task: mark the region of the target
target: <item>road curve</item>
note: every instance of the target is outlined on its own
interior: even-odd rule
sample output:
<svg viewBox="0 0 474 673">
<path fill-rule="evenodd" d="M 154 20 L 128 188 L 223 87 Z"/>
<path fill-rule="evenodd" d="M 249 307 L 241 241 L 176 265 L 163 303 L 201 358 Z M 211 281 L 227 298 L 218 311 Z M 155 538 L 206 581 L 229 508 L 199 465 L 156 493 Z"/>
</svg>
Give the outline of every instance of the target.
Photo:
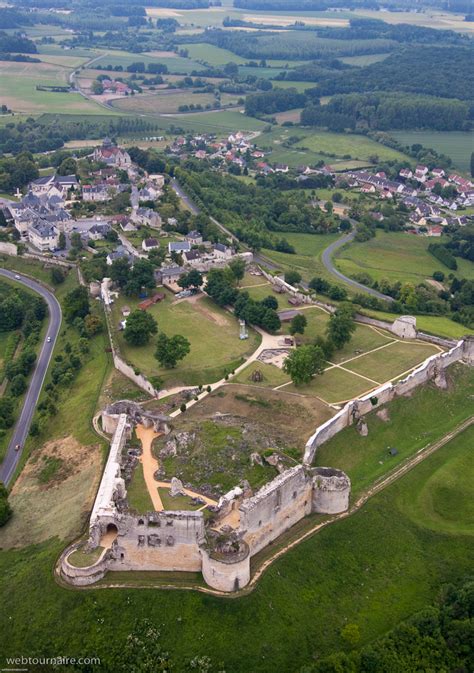
<svg viewBox="0 0 474 673">
<path fill-rule="evenodd" d="M 36 407 L 47 370 L 53 353 L 54 347 L 61 325 L 62 315 L 60 306 L 54 294 L 37 282 L 25 276 L 0 268 L 0 275 L 24 285 L 39 294 L 47 302 L 49 313 L 49 323 L 42 347 L 36 362 L 20 415 L 14 428 L 13 434 L 4 460 L 0 467 L 0 481 L 7 485 L 10 481 L 20 460 L 24 445 Z M 15 445 L 20 445 L 21 449 L 16 452 Z"/>
<path fill-rule="evenodd" d="M 353 240 L 355 235 L 355 231 L 351 231 L 334 242 L 325 249 L 322 255 L 322 262 L 329 273 L 358 291 L 365 292 L 381 300 L 392 302 L 393 298 L 350 278 L 341 273 L 333 264 L 332 257 L 335 251 L 347 243 Z M 175 178 L 172 178 L 171 185 L 177 195 L 187 206 L 194 215 L 199 214 L 199 209 Z M 264 255 L 256 253 L 254 257 L 255 262 L 260 263 L 275 270 L 279 267 L 274 266 Z M 211 221 L 233 240 L 238 241 L 234 234 L 211 216 Z M 307 288 L 304 283 L 303 286 Z"/>
<path fill-rule="evenodd" d="M 355 231 L 352 231 L 335 241 L 324 250 L 321 259 L 327 271 L 353 288 L 360 291 L 365 292 L 381 300 L 392 302 L 393 298 L 374 289 L 366 286 L 342 274 L 335 266 L 332 260 L 334 252 L 355 238 Z"/>
</svg>

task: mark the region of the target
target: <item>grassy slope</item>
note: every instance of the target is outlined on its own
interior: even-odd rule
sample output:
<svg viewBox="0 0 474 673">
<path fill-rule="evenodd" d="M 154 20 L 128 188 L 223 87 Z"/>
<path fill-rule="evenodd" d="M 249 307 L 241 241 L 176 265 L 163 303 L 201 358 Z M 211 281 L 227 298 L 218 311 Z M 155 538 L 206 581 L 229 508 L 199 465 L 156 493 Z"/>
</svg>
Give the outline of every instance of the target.
<svg viewBox="0 0 474 673">
<path fill-rule="evenodd" d="M 426 147 L 432 148 L 451 157 L 455 167 L 467 172 L 470 166 L 470 158 L 474 142 L 474 134 L 467 132 L 447 132 L 425 131 L 394 131 L 390 133 L 399 141 L 407 145 L 419 143 Z"/>
<path fill-rule="evenodd" d="M 426 250 L 431 241 L 429 238 L 413 236 L 402 232 L 391 232 L 377 231 L 376 237 L 364 243 L 354 242 L 342 249 L 336 258 L 338 268 L 347 275 L 363 272 L 369 273 L 374 279 L 388 278 L 392 281 L 411 282 L 421 282 L 427 278 L 431 278 L 434 271 L 441 270 L 448 274 L 449 270 Z M 474 278 L 474 264 L 461 258 L 457 258 L 458 269 L 456 273 L 458 277 Z"/>
<path fill-rule="evenodd" d="M 34 548 L 0 553 L 0 586 L 8 609 L 0 614 L 0 627 L 3 635 L 0 652 L 12 654 L 28 646 L 29 653 L 40 651 L 46 637 L 52 649 L 78 655 L 86 651 L 102 657 L 105 663 L 112 647 L 121 648 L 136 619 L 146 617 L 160 627 L 163 645 L 177 661 L 176 673 L 185 671 L 184 662 L 197 655 L 210 655 L 215 662 L 224 661 L 227 671 L 265 673 L 271 670 L 294 671 L 308 661 L 346 646 L 338 634 L 347 621 L 360 625 L 362 645 L 383 634 L 398 622 L 434 600 L 442 583 L 460 580 L 472 567 L 472 539 L 455 533 L 448 535 L 418 525 L 419 509 L 407 511 L 405 503 L 417 491 L 425 486 L 427 476 L 443 468 L 452 475 L 454 461 L 467 454 L 468 446 L 462 443 L 453 452 L 449 444 L 408 475 L 372 500 L 356 515 L 331 526 L 287 554 L 268 570 L 253 593 L 242 599 L 222 599 L 189 592 L 115 589 L 80 592 L 69 591 L 55 585 L 50 570 L 61 546 L 53 542 Z M 237 632 L 246 644 L 245 648 L 233 647 Z"/>
<path fill-rule="evenodd" d="M 16 112 L 32 113 L 51 112 L 78 114 L 92 113 L 97 114 L 107 114 L 107 110 L 85 100 L 78 93 L 60 93 L 35 90 L 37 85 L 66 85 L 69 72 L 73 68 L 68 68 L 63 65 L 48 63 L 27 63 L 0 61 L 0 73 L 1 77 L 0 96 L 3 102 Z"/>
</svg>

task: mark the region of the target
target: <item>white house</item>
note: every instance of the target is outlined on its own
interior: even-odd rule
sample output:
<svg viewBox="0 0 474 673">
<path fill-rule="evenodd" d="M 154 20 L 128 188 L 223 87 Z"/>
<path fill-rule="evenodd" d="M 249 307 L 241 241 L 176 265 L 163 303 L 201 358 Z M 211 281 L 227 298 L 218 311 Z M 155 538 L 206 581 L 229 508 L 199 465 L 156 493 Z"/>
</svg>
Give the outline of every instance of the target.
<svg viewBox="0 0 474 673">
<path fill-rule="evenodd" d="M 160 245 L 159 241 L 155 238 L 147 238 L 142 241 L 142 248 L 145 252 L 149 252 L 151 250 L 157 249 L 161 246 Z"/>
</svg>

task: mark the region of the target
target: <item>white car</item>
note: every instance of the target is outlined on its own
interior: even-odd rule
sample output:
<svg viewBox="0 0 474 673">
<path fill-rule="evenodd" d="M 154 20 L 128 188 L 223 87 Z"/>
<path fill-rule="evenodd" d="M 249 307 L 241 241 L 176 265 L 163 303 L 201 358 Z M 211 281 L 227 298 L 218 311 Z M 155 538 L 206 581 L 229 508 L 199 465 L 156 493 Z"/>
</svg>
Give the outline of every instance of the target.
<svg viewBox="0 0 474 673">
<path fill-rule="evenodd" d="M 51 337 L 49 336 L 48 335 L 47 340 L 48 343 L 51 342 Z"/>
<path fill-rule="evenodd" d="M 21 279 L 20 275 L 16 274 L 15 277 L 15 279 L 19 280 Z"/>
</svg>

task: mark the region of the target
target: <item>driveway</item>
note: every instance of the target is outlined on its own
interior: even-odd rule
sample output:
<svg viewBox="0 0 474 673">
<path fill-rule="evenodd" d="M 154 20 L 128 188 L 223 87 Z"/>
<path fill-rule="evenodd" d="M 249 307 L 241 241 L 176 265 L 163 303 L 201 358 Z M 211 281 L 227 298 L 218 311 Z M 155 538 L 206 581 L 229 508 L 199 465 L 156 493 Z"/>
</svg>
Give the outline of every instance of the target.
<svg viewBox="0 0 474 673">
<path fill-rule="evenodd" d="M 0 275 L 26 286 L 43 297 L 48 306 L 49 316 L 49 323 L 43 344 L 36 363 L 24 401 L 22 410 L 14 428 L 13 434 L 4 460 L 0 467 L 0 481 L 7 485 L 10 481 L 20 460 L 44 380 L 53 352 L 58 333 L 60 329 L 62 316 L 60 305 L 54 295 L 47 289 L 37 282 L 25 276 L 0 268 Z M 20 445 L 21 449 L 16 452 L 15 445 Z M 51 342 L 47 341 L 50 336 Z"/>
</svg>

